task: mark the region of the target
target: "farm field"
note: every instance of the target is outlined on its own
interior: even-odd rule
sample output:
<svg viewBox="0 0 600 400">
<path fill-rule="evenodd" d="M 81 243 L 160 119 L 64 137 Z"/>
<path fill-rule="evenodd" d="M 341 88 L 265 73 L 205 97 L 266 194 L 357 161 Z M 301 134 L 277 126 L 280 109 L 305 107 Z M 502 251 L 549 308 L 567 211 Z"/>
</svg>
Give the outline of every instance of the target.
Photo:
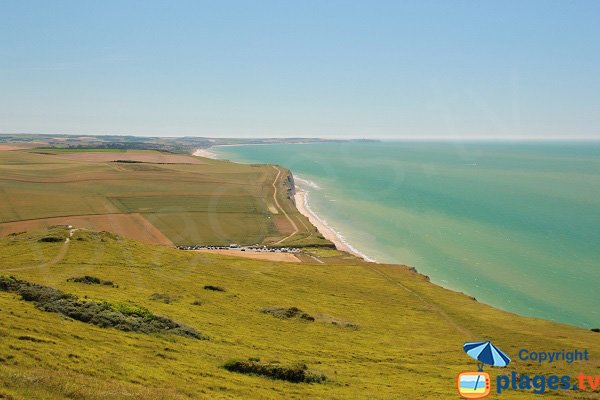
<svg viewBox="0 0 600 400">
<path fill-rule="evenodd" d="M 59 224 L 109 231 L 131 238 L 151 243 L 183 245 L 201 244 L 212 245 L 244 244 L 311 245 L 329 245 L 296 209 L 288 196 L 287 171 L 279 167 L 260 165 L 251 166 L 184 155 L 145 150 L 120 151 L 112 149 L 28 149 L 27 150 L 0 151 L 0 235 Z"/>
<path fill-rule="evenodd" d="M 485 367 L 494 379 L 497 374 L 524 373 L 531 375 L 576 375 L 581 371 L 594 374 L 600 367 L 600 349 L 597 332 L 504 312 L 477 302 L 469 297 L 431 284 L 426 278 L 405 267 L 366 263 L 356 260 L 345 264 L 283 263 L 236 258 L 197 252 L 184 252 L 164 246 L 149 245 L 103 233 L 81 230 L 75 231 L 69 243 L 47 242 L 46 238 L 66 239 L 69 230 L 55 227 L 49 231 L 30 232 L 0 239 L 0 281 L 8 276 L 72 294 L 88 302 L 99 301 L 124 309 L 141 307 L 182 324 L 208 337 L 207 341 L 165 333 L 126 332 L 109 326 L 103 327 L 64 316 L 58 312 L 46 312 L 12 292 L 0 289 L 0 395 L 5 398 L 50 400 L 67 399 L 240 399 L 350 399 L 456 399 L 455 377 L 459 371 L 476 370 L 476 362 L 462 352 L 464 341 L 491 339 L 514 359 L 510 366 L 502 369 Z M 228 371 L 224 366 L 231 360 L 252 360 L 284 366 L 299 364 L 327 378 L 323 383 L 294 383 Z M 516 355 L 521 347 L 538 350 L 589 349 L 590 361 L 570 365 L 566 363 L 542 364 L 519 361 Z M 597 399 L 597 392 L 554 390 L 551 398 L 578 399 Z M 298 308 L 315 320 L 276 317 L 263 310 Z M 531 399 L 531 391 L 506 390 L 501 397 L 508 399 Z M 84 284 L 71 278 L 89 276 L 110 284 Z M 322 248 L 314 253 L 335 261 L 336 251 Z"/>
<path fill-rule="evenodd" d="M 168 245 L 174 244 L 159 230 L 146 219 L 137 213 L 130 213 L 128 214 L 114 214 L 92 215 L 62 217 L 35 219 L 31 220 L 0 224 L 0 236 L 5 236 L 26 231 L 32 231 L 49 228 L 58 225 L 69 225 L 80 228 L 103 231 L 109 231 L 141 242 Z"/>
</svg>

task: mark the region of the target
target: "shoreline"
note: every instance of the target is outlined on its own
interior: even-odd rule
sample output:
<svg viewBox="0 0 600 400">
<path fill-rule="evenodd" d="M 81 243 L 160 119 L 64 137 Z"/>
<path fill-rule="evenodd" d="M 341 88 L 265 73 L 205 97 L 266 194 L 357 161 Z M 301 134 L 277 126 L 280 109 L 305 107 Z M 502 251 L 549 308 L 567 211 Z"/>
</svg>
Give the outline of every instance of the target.
<svg viewBox="0 0 600 400">
<path fill-rule="evenodd" d="M 297 184 L 294 184 L 295 190 L 294 200 L 296 208 L 300 214 L 304 215 L 323 237 L 332 242 L 338 250 L 347 252 L 368 262 L 372 262 L 376 263 L 377 261 L 369 257 L 348 243 L 342 235 L 331 227 L 318 216 L 310 207 L 308 202 L 309 192 L 305 190 Z M 210 148 L 199 148 L 194 151 L 193 155 L 213 159 L 218 159 L 217 154 L 209 150 Z M 230 145 L 216 145 L 210 147 L 224 146 L 240 146 L 235 144 Z M 304 181 L 302 178 L 296 177 L 295 181 Z M 311 184 L 307 181 L 309 185 Z"/>
<path fill-rule="evenodd" d="M 209 148 L 197 148 L 192 154 L 193 156 L 206 158 L 213 159 L 217 159 L 217 155 L 209 150 Z"/>
<path fill-rule="evenodd" d="M 309 192 L 296 185 L 295 184 L 296 193 L 294 196 L 297 210 L 303 215 L 308 218 L 310 222 L 325 238 L 333 243 L 338 250 L 347 252 L 368 262 L 372 262 L 376 263 L 377 261 L 365 255 L 348 243 L 343 236 L 328 225 L 311 209 L 308 203 Z"/>
</svg>

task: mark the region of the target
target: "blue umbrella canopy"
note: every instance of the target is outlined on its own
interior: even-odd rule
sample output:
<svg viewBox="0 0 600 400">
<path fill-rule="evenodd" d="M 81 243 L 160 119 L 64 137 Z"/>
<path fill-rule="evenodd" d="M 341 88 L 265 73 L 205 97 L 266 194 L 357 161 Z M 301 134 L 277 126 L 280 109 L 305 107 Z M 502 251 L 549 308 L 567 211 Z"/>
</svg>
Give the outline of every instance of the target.
<svg viewBox="0 0 600 400">
<path fill-rule="evenodd" d="M 511 361 L 509 357 L 490 342 L 486 341 L 487 342 L 469 342 L 464 344 L 463 348 L 467 354 L 481 363 L 493 366 L 504 367 L 508 365 Z"/>
</svg>

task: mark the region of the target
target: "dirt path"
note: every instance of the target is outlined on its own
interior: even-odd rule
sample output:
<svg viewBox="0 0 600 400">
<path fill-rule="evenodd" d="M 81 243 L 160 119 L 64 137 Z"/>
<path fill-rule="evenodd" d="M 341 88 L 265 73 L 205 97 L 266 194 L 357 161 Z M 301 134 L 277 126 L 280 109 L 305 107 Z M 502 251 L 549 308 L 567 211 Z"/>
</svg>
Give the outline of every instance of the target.
<svg viewBox="0 0 600 400">
<path fill-rule="evenodd" d="M 79 229 L 71 229 L 68 236 L 63 243 L 56 256 L 51 260 L 45 263 L 34 266 L 15 268 L 2 270 L 5 271 L 18 271 L 32 269 L 38 269 L 47 268 L 52 266 L 62 261 L 65 257 L 67 253 L 69 246 L 71 237 L 72 237 L 74 232 Z"/>
<path fill-rule="evenodd" d="M 323 261 L 316 257 L 310 254 L 304 254 L 307 256 L 316 261 L 317 263 L 324 264 L 324 261 Z"/>
<path fill-rule="evenodd" d="M 277 187 L 277 183 L 281 174 L 281 170 L 278 167 L 274 166 L 272 167 L 277 171 L 277 175 L 272 183 L 272 186 L 274 190 L 273 194 L 273 198 L 275 205 L 279 211 L 283 214 L 293 227 L 294 232 L 285 237 L 274 244 L 280 244 L 285 241 L 300 232 L 296 224 L 280 205 L 277 198 L 278 192 Z"/>
<path fill-rule="evenodd" d="M 278 262 L 286 262 L 299 263 L 302 261 L 293 254 L 289 253 L 280 253 L 248 251 L 232 250 L 223 249 L 215 250 L 203 249 L 201 250 L 191 250 L 195 252 L 214 254 L 236 257 L 255 259 L 262 260 L 266 260 Z"/>
</svg>

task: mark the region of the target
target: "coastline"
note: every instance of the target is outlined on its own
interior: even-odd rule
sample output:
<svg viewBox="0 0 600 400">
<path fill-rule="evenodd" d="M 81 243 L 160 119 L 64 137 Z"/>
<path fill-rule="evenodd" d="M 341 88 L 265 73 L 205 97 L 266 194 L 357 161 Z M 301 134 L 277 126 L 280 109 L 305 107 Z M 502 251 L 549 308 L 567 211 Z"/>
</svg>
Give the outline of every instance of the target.
<svg viewBox="0 0 600 400">
<path fill-rule="evenodd" d="M 297 185 L 295 185 L 296 193 L 294 197 L 297 210 L 303 215 L 308 218 L 311 224 L 315 226 L 318 231 L 328 240 L 334 244 L 338 250 L 347 252 L 368 262 L 378 262 L 375 260 L 370 258 L 352 246 L 337 232 L 324 222 L 310 207 L 308 201 L 309 193 Z"/>
<path fill-rule="evenodd" d="M 217 159 L 217 158 L 216 154 L 210 151 L 209 148 L 198 148 L 191 154 L 194 156 L 207 158 L 212 159 Z"/>
<path fill-rule="evenodd" d="M 305 190 L 297 184 L 295 184 L 295 193 L 294 198 L 296 208 L 300 214 L 304 215 L 323 237 L 332 242 L 338 250 L 347 252 L 368 262 L 378 262 L 360 251 L 347 242 L 343 236 L 332 228 L 315 213 L 310 207 L 308 202 L 309 192 Z M 217 154 L 211 151 L 210 148 L 199 148 L 194 151 L 193 155 L 213 159 L 218 159 Z M 310 182 L 296 176 L 294 181 L 303 181 L 310 185 Z M 241 146 L 233 144 L 231 145 L 216 145 L 210 147 L 224 146 Z"/>
</svg>

